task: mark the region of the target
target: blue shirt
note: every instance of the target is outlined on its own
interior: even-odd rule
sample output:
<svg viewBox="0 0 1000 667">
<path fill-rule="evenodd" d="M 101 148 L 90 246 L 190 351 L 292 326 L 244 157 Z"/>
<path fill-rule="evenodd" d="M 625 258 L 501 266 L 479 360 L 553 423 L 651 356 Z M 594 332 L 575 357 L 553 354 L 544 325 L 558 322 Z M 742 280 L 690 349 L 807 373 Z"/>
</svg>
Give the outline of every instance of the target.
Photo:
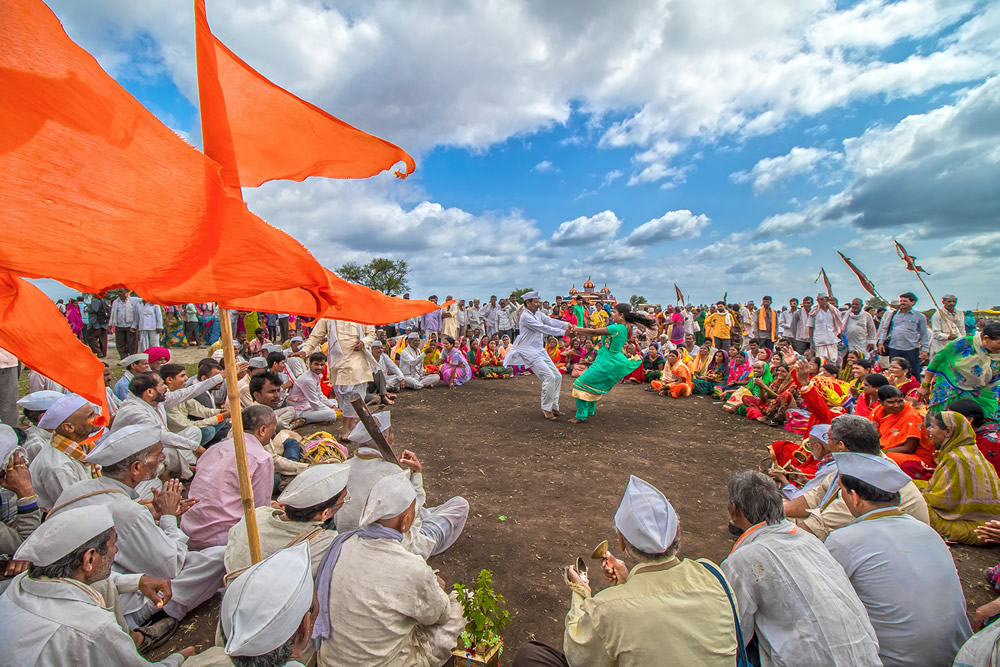
<svg viewBox="0 0 1000 667">
<path fill-rule="evenodd" d="M 879 331 L 879 343 L 884 343 L 888 338 L 888 347 L 897 350 L 912 350 L 919 347 L 921 351 L 928 351 L 930 342 L 930 335 L 926 318 L 922 313 L 912 310 L 908 313 L 897 311 L 887 319 L 883 320 L 889 322 L 884 330 Z"/>
</svg>

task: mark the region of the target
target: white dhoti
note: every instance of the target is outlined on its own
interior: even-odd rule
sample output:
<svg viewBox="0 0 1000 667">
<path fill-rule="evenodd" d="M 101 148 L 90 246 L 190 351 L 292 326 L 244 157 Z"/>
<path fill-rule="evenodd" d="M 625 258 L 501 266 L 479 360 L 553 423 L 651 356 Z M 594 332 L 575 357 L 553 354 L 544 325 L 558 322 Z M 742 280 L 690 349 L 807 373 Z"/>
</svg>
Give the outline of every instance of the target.
<svg viewBox="0 0 1000 667">
<path fill-rule="evenodd" d="M 193 451 L 171 446 L 165 441 L 163 449 L 167 470 L 178 475 L 179 479 L 186 480 L 191 479 L 193 475 L 191 468 L 196 462 L 197 458 Z M 175 435 L 199 444 L 201 440 L 201 430 L 195 426 L 187 426 Z"/>
<path fill-rule="evenodd" d="M 541 395 L 541 409 L 546 412 L 558 411 L 561 387 L 562 375 L 548 355 L 542 355 L 527 365 L 531 370 L 542 382 Z"/>
<path fill-rule="evenodd" d="M 838 346 L 836 342 L 828 344 L 814 344 L 816 355 L 821 357 L 828 363 L 837 363 L 839 357 Z"/>
<path fill-rule="evenodd" d="M 181 620 L 192 610 L 213 596 L 221 586 L 225 571 L 224 558 L 225 546 L 217 546 L 188 552 L 184 565 L 179 574 L 171 580 L 172 599 L 162 608 L 164 612 L 176 620 Z M 130 628 L 134 629 L 142 625 L 158 611 L 153 602 L 147 598 L 139 591 L 121 595 L 121 607 Z"/>
<path fill-rule="evenodd" d="M 432 386 L 441 380 L 439 374 L 427 374 L 429 375 L 417 376 L 404 376 L 404 382 L 406 387 L 412 390 L 418 390 Z"/>
<path fill-rule="evenodd" d="M 296 417 L 295 407 L 291 406 L 276 408 L 274 412 L 278 425 L 278 431 L 288 429 L 290 424 Z"/>
<path fill-rule="evenodd" d="M 419 532 L 435 541 L 428 556 L 435 556 L 450 548 L 459 537 L 466 523 L 470 507 L 468 502 L 463 497 L 457 496 L 450 499 L 441 505 L 431 508 L 421 508 L 420 513 L 421 526 Z"/>
<path fill-rule="evenodd" d="M 337 402 L 342 412 L 343 417 L 348 418 L 357 418 L 357 414 L 352 405 L 350 400 L 354 394 L 358 394 L 363 400 L 366 395 L 367 389 L 367 382 L 355 385 L 334 385 L 333 387 L 336 397 Z"/>
</svg>

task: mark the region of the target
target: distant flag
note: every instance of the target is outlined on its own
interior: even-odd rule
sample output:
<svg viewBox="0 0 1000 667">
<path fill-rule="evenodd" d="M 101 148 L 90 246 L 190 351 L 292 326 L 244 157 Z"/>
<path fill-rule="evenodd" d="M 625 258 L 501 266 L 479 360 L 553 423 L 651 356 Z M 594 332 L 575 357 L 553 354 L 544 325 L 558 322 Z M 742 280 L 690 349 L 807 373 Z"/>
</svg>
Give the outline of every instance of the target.
<svg viewBox="0 0 1000 667">
<path fill-rule="evenodd" d="M 724 304 L 728 305 L 728 292 L 727 290 L 724 294 L 723 300 L 722 300 Z"/>
<path fill-rule="evenodd" d="M 685 304 L 684 296 L 678 286 L 674 282 L 674 286 L 677 299 L 681 304 Z"/>
<path fill-rule="evenodd" d="M 857 277 L 861 285 L 868 293 L 877 298 L 885 301 L 885 299 L 879 295 L 874 285 L 861 270 L 852 263 L 851 259 L 846 256 L 841 252 L 837 251 L 843 260 Z"/>
<path fill-rule="evenodd" d="M 826 274 L 825 273 L 825 269 L 821 267 L 821 270 L 814 282 L 815 285 L 822 277 L 829 297 L 833 297 L 831 284 Z"/>
<path fill-rule="evenodd" d="M 894 241 L 898 255 L 907 265 L 907 269 L 916 273 L 923 273 L 930 275 L 929 273 L 920 266 L 915 264 L 916 257 L 909 255 L 903 246 L 898 241 Z"/>
</svg>

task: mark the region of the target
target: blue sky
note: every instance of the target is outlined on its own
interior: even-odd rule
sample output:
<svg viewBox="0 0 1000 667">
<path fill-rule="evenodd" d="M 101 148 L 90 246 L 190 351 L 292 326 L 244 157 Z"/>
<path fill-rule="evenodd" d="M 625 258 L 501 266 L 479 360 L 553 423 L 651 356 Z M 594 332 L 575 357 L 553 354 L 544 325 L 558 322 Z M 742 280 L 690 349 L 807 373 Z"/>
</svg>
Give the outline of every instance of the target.
<svg viewBox="0 0 1000 667">
<path fill-rule="evenodd" d="M 962 307 L 993 305 L 1000 297 L 968 268 L 1000 257 L 1000 79 L 1000 5 L 972 0 L 835 3 L 829 0 L 800 0 L 768 4 L 700 1 L 454 4 L 377 1 L 364 4 L 283 0 L 214 0 L 208 3 L 212 28 L 234 51 L 277 83 L 360 128 L 400 144 L 417 159 L 417 172 L 403 183 L 386 174 L 363 182 L 272 183 L 243 193 L 251 208 L 304 243 L 327 267 L 380 255 L 408 260 L 413 293 L 479 298 L 530 285 L 553 297 L 590 276 L 623 298 L 640 293 L 655 302 L 673 302 L 673 281 L 697 302 L 721 297 L 758 300 L 765 292 L 781 300 L 817 291 L 811 282 L 823 265 L 839 298 L 862 294 L 833 249 L 851 255 L 886 296 L 917 288 L 893 252 L 891 238 L 899 238 L 930 272 L 932 290 L 957 293 Z M 51 4 L 70 35 L 168 126 L 197 145 L 199 139 L 190 3 L 56 0 Z"/>
</svg>

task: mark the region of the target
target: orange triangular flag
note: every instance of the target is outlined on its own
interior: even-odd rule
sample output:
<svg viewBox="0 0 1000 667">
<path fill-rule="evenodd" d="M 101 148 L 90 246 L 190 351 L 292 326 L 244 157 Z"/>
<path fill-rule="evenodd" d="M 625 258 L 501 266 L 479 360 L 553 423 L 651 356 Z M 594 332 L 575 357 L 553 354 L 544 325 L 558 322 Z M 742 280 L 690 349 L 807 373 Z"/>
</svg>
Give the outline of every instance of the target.
<svg viewBox="0 0 1000 667">
<path fill-rule="evenodd" d="M 159 303 L 224 300 L 277 289 L 304 288 L 319 294 L 328 284 L 325 271 L 300 244 L 250 213 L 241 199 L 227 195 L 217 164 L 179 138 L 103 71 L 93 57 L 69 39 L 54 14 L 40 0 L 5 0 L 0 3 L 0 191 L 6 232 L 0 247 L 0 267 L 22 276 L 54 278 L 80 291 L 100 293 L 124 285 Z M 267 270 L 280 250 L 283 270 Z"/>
<path fill-rule="evenodd" d="M 236 310 L 283 313 L 309 317 L 337 319 L 373 325 L 390 324 L 431 312 L 453 303 L 435 304 L 427 300 L 411 300 L 388 296 L 378 291 L 346 281 L 327 269 L 330 293 L 334 298 L 334 302 L 317 311 L 315 302 L 305 290 L 287 290 L 270 292 L 227 302 L 223 306 Z"/>
<path fill-rule="evenodd" d="M 0 271 L 0 346 L 15 356 L 28 367 L 57 382 L 64 387 L 101 407 L 103 426 L 109 413 L 103 377 L 104 365 L 72 332 L 66 320 L 54 303 L 35 286 L 5 271 Z"/>
<path fill-rule="evenodd" d="M 270 180 L 283 179 L 301 181 L 310 176 L 338 178 L 365 178 L 375 175 L 401 161 L 406 165 L 407 172 L 395 171 L 402 178 L 416 169 L 412 157 L 396 145 L 357 129 L 277 86 L 245 63 L 212 34 L 206 17 L 204 0 L 195 0 L 195 16 L 199 90 L 205 153 L 224 166 L 223 177 L 228 187 L 254 187 Z"/>
</svg>

